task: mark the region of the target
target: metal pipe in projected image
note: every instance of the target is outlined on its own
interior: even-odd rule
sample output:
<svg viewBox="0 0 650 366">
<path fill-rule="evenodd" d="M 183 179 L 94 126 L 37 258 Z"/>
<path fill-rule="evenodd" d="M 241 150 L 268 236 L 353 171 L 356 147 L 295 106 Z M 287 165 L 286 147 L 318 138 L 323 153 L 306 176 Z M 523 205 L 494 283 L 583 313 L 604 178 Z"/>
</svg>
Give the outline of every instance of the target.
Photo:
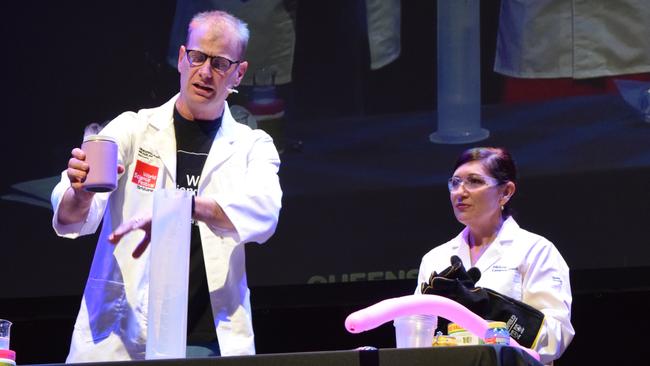
<svg viewBox="0 0 650 366">
<path fill-rule="evenodd" d="M 430 135 L 430 141 L 437 143 L 467 143 L 482 140 L 489 136 L 489 131 L 481 128 L 481 105 L 480 84 L 481 71 L 480 62 L 480 0 L 437 0 L 437 91 L 438 127 L 437 131 Z"/>
</svg>

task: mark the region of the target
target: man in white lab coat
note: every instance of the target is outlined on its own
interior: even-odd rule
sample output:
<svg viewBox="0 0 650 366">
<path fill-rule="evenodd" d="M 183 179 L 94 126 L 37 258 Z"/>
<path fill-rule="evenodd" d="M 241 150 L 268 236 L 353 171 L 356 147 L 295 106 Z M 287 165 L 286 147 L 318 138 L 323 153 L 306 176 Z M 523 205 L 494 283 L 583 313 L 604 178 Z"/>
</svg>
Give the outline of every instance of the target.
<svg viewBox="0 0 650 366">
<path fill-rule="evenodd" d="M 160 107 L 121 114 L 107 125 L 100 134 L 114 138 L 118 144 L 118 188 L 111 193 L 93 193 L 84 191 L 82 186 L 89 169 L 83 150 L 75 148 L 60 182 L 52 192 L 53 226 L 58 235 L 71 238 L 94 233 L 103 219 L 103 224 L 73 335 L 67 362 L 81 362 L 144 359 L 147 327 L 149 252 L 147 248 L 150 234 L 154 189 L 179 188 L 194 192 L 188 320 L 188 348 L 196 346 L 207 351 L 206 355 L 241 355 L 255 353 L 249 296 L 245 270 L 244 242 L 264 243 L 274 233 L 279 215 L 282 194 L 277 174 L 280 162 L 271 138 L 261 130 L 253 130 L 233 120 L 225 99 L 240 82 L 249 65 L 243 59 L 248 39 L 246 24 L 226 13 L 215 11 L 198 14 L 190 23 L 187 41 L 179 50 L 180 93 Z"/>
</svg>

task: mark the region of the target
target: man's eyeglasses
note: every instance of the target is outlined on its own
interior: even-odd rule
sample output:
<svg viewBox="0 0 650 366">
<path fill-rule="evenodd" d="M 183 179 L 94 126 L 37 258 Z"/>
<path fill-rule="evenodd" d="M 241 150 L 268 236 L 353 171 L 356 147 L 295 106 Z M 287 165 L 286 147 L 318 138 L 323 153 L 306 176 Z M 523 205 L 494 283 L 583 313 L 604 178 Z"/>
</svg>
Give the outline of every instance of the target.
<svg viewBox="0 0 650 366">
<path fill-rule="evenodd" d="M 463 178 L 456 176 L 453 177 L 448 180 L 448 188 L 450 192 L 452 192 L 460 188 L 461 184 L 468 190 L 471 191 L 479 189 L 483 187 L 490 187 L 502 184 L 502 182 L 500 182 L 494 178 L 480 175 L 476 174 L 473 174 Z"/>
<path fill-rule="evenodd" d="M 192 67 L 199 66 L 203 65 L 206 60 L 210 58 L 210 63 L 211 67 L 218 71 L 223 73 L 227 72 L 230 68 L 232 64 L 238 64 L 243 61 L 233 61 L 221 56 L 210 56 L 200 51 L 196 50 L 186 50 L 188 61 Z"/>
</svg>

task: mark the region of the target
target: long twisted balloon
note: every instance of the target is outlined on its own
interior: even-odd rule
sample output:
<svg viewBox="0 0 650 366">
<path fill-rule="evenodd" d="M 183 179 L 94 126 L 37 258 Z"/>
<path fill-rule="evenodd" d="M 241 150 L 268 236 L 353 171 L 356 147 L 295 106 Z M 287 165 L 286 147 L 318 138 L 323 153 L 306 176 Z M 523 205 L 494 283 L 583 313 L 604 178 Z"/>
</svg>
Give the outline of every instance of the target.
<svg viewBox="0 0 650 366">
<path fill-rule="evenodd" d="M 426 314 L 440 316 L 458 324 L 483 340 L 489 323 L 462 305 L 452 300 L 436 295 L 409 295 L 401 297 L 387 299 L 351 314 L 345 319 L 345 327 L 351 333 L 358 333 L 373 329 L 398 317 L 419 314 Z M 520 348 L 539 361 L 540 357 L 536 351 L 523 347 L 511 337 L 509 345 Z"/>
</svg>

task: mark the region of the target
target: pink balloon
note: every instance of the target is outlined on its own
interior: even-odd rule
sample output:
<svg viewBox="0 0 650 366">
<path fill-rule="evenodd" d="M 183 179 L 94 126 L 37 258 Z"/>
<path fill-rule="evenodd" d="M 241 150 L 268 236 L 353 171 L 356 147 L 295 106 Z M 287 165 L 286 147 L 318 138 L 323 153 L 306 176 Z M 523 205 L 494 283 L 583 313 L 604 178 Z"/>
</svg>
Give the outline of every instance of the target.
<svg viewBox="0 0 650 366">
<path fill-rule="evenodd" d="M 401 297 L 387 299 L 373 305 L 350 314 L 345 321 L 345 327 L 351 333 L 358 333 L 373 329 L 398 317 L 420 314 L 440 316 L 458 324 L 466 330 L 483 339 L 488 328 L 488 322 L 462 305 L 452 300 L 436 295 L 410 295 Z M 520 345 L 511 337 L 509 345 L 520 348 L 539 361 L 539 354 L 535 351 Z"/>
</svg>

